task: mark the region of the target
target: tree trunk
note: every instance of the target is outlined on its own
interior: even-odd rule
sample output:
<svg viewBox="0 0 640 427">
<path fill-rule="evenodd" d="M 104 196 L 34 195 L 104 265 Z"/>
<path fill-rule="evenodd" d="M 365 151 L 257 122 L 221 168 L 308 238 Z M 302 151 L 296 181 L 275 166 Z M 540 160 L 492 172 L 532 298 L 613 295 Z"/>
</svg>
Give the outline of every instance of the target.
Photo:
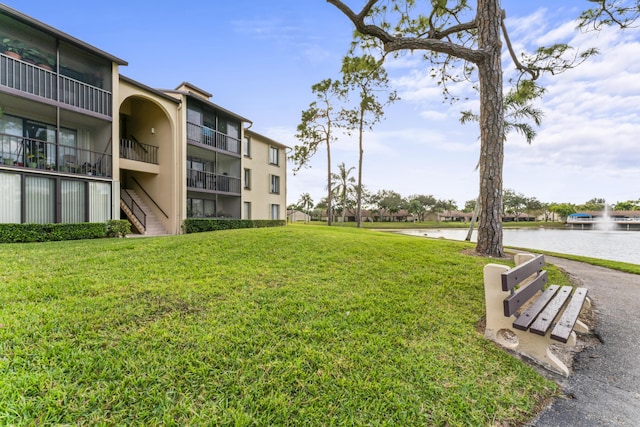
<svg viewBox="0 0 640 427">
<path fill-rule="evenodd" d="M 469 229 L 467 235 L 465 239 L 465 241 L 471 241 L 473 230 L 479 214 L 479 199 L 477 199 L 476 202 L 472 216 Z"/>
<path fill-rule="evenodd" d="M 330 141 L 330 136 L 328 132 L 326 141 L 327 149 L 327 188 L 328 192 L 327 197 L 327 225 L 331 226 L 333 222 L 332 197 L 331 172 L 331 164 Z"/>
<path fill-rule="evenodd" d="M 478 49 L 486 53 L 486 59 L 478 64 L 480 95 L 480 133 L 481 139 L 480 162 L 480 193 L 479 201 L 480 211 L 478 225 L 478 237 L 476 252 L 488 256 L 503 257 L 501 208 L 502 210 L 502 173 L 504 152 L 503 139 L 504 117 L 503 104 L 500 27 L 503 12 L 499 6 L 499 0 L 478 0 L 477 12 L 478 36 Z"/>
<path fill-rule="evenodd" d="M 360 114 L 359 133 L 359 156 L 358 173 L 357 196 L 357 208 L 356 213 L 357 227 L 360 228 L 362 227 L 362 176 L 363 154 L 363 129 L 364 113 L 364 109 L 361 108 Z"/>
</svg>

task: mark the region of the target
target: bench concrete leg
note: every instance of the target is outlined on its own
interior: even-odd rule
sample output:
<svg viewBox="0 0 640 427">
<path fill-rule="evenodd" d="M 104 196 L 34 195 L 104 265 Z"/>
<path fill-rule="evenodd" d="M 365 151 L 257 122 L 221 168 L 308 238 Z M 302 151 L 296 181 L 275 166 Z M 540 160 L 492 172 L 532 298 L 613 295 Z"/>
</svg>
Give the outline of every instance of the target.
<svg viewBox="0 0 640 427">
<path fill-rule="evenodd" d="M 550 339 L 550 333 L 544 336 L 537 335 L 527 332 L 518 331 L 519 344 L 517 350 L 520 353 L 530 357 L 543 366 L 568 378 L 570 372 L 568 368 L 551 350 L 550 345 L 559 343 Z M 566 345 L 568 346 L 575 345 L 575 334 L 573 333 Z"/>
<path fill-rule="evenodd" d="M 587 325 L 582 322 L 583 321 L 577 320 L 574 326 L 573 330 L 578 332 L 581 333 L 589 333 L 590 331 Z"/>
</svg>

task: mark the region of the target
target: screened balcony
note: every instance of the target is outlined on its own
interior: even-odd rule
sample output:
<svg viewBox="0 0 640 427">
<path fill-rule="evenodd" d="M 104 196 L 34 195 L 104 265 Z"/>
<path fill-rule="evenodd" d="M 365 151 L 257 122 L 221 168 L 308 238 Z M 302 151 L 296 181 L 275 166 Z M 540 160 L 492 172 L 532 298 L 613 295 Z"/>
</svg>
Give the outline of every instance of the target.
<svg viewBox="0 0 640 427">
<path fill-rule="evenodd" d="M 220 150 L 225 152 L 232 153 L 239 156 L 241 147 L 240 140 L 210 128 L 206 126 L 202 126 L 191 122 L 187 122 L 187 139 L 189 143 L 202 145 Z"/>
<path fill-rule="evenodd" d="M 50 70 L 48 66 L 42 64 L 38 66 L 10 56 L 6 53 L 0 54 L 0 86 L 19 92 L 58 102 L 73 107 L 105 116 L 112 117 L 112 94 L 108 91 L 78 79 L 90 77 L 70 69 L 61 67 L 60 74 Z"/>
<path fill-rule="evenodd" d="M 241 182 L 240 178 L 231 177 L 226 175 L 192 169 L 187 169 L 187 186 L 189 189 L 198 191 L 205 190 L 239 195 L 241 191 Z"/>
<path fill-rule="evenodd" d="M 21 168 L 26 168 L 80 175 L 98 176 L 112 178 L 112 155 L 105 153 L 82 148 L 64 145 L 32 138 L 21 137 L 0 133 L 0 156 L 1 160 L 0 167 Z"/>
</svg>

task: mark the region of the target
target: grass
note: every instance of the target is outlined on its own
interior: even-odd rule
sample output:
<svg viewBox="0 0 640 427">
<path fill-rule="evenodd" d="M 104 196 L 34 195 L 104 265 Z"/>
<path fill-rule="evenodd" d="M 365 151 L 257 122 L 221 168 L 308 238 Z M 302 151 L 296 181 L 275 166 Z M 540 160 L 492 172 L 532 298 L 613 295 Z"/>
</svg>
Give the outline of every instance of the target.
<svg viewBox="0 0 640 427">
<path fill-rule="evenodd" d="M 231 425 L 235 426 L 418 425 L 517 425 L 534 415 L 542 398 L 557 392 L 556 385 L 540 377 L 533 369 L 485 340 L 476 328 L 484 315 L 482 266 L 490 260 L 462 253 L 470 244 L 335 227 L 292 226 L 267 229 L 237 230 L 158 238 L 0 245 L 0 425 Z M 551 267 L 552 281 L 567 283 L 557 270 Z"/>
</svg>

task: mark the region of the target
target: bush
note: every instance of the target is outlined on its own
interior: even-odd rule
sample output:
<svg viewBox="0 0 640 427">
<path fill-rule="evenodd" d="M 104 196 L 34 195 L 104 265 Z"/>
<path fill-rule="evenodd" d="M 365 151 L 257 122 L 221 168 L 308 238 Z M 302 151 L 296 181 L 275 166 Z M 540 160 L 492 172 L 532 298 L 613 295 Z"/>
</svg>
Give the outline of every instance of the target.
<svg viewBox="0 0 640 427">
<path fill-rule="evenodd" d="M 76 224 L 0 224 L 0 243 L 14 243 L 37 242 L 87 239 L 102 238 L 106 237 L 107 233 L 107 228 L 105 223 L 78 223 Z"/>
<path fill-rule="evenodd" d="M 191 218 L 183 221 L 182 229 L 185 234 L 222 230 L 248 228 L 257 228 L 281 226 L 287 225 L 285 220 L 249 220 L 227 219 L 213 219 Z"/>
<path fill-rule="evenodd" d="M 131 223 L 127 220 L 108 220 L 107 223 L 107 237 L 125 237 L 126 235 L 131 233 Z"/>
</svg>

